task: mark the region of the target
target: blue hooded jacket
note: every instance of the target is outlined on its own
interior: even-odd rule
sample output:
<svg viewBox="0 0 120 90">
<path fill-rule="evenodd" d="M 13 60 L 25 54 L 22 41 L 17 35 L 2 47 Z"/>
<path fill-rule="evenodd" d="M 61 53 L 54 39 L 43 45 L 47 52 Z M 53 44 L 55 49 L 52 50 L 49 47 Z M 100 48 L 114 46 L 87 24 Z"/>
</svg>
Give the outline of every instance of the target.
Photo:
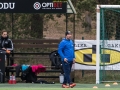
<svg viewBox="0 0 120 90">
<path fill-rule="evenodd" d="M 73 42 L 74 41 L 70 40 L 64 38 L 60 43 L 58 48 L 58 52 L 62 59 L 63 62 L 64 58 L 67 58 L 69 62 L 70 61 L 73 61 L 74 57 L 75 59 L 74 48 Z"/>
</svg>

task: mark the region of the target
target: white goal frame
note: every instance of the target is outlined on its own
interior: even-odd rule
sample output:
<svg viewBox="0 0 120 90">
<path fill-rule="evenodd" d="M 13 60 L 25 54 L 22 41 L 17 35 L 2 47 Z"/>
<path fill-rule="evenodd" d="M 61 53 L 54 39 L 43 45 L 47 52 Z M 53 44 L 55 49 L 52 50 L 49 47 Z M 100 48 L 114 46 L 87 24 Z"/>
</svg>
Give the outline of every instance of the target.
<svg viewBox="0 0 120 90">
<path fill-rule="evenodd" d="M 96 30 L 96 41 L 97 39 L 96 46 L 96 84 L 99 84 L 100 82 L 100 72 L 99 74 L 100 66 L 100 49 L 99 51 L 100 45 L 100 8 L 120 8 L 120 5 L 97 5 L 96 10 L 96 27 L 97 25 Z"/>
</svg>

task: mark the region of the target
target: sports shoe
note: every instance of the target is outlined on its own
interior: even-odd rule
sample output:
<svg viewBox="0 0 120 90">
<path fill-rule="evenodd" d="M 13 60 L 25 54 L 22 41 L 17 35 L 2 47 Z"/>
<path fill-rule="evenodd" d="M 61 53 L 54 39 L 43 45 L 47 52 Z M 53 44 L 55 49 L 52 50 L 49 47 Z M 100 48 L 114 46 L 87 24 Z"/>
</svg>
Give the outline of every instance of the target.
<svg viewBox="0 0 120 90">
<path fill-rule="evenodd" d="M 69 86 L 72 88 L 77 85 L 75 84 L 77 83 L 71 83 Z"/>
<path fill-rule="evenodd" d="M 65 84 L 62 84 L 62 88 L 68 88 L 70 87 Z"/>
</svg>

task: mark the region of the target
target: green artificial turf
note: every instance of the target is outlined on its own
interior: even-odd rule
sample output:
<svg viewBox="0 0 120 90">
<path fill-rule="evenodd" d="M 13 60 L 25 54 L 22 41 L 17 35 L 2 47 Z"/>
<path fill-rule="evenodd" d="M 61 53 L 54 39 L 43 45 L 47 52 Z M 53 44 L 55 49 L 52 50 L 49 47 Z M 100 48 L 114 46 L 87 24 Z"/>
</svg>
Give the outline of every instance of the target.
<svg viewBox="0 0 120 90">
<path fill-rule="evenodd" d="M 96 90 L 94 89 L 99 90 L 120 90 L 120 87 L 118 83 L 118 85 L 114 85 L 111 83 L 109 87 L 106 87 L 105 84 L 76 84 L 78 85 L 73 88 L 61 88 L 61 84 L 31 84 L 33 83 L 29 84 L 31 83 L 27 84 L 29 83 L 24 83 L 10 84 L 4 83 L 6 84 L 0 84 L 0 90 L 61 90 L 65 89 L 69 90 L 73 89 L 74 90 Z M 97 86 L 98 88 L 97 89 L 92 87 Z"/>
</svg>

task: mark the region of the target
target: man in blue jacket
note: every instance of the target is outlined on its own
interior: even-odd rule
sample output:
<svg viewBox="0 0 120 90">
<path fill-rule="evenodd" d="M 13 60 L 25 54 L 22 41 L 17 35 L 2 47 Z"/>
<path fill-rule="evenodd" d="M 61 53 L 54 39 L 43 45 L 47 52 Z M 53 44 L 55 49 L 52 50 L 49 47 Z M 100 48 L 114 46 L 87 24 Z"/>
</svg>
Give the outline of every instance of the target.
<svg viewBox="0 0 120 90">
<path fill-rule="evenodd" d="M 74 46 L 73 41 L 71 39 L 72 36 L 70 31 L 66 31 L 65 36 L 65 37 L 60 43 L 58 48 L 58 52 L 62 59 L 61 58 L 64 73 L 64 81 L 62 85 L 63 88 L 71 88 L 69 87 L 74 88 L 72 87 L 76 86 L 76 84 L 71 82 L 70 76 L 72 65 L 73 63 L 74 65 L 75 61 Z M 68 83 L 69 85 L 70 86 L 67 85 Z"/>
</svg>

